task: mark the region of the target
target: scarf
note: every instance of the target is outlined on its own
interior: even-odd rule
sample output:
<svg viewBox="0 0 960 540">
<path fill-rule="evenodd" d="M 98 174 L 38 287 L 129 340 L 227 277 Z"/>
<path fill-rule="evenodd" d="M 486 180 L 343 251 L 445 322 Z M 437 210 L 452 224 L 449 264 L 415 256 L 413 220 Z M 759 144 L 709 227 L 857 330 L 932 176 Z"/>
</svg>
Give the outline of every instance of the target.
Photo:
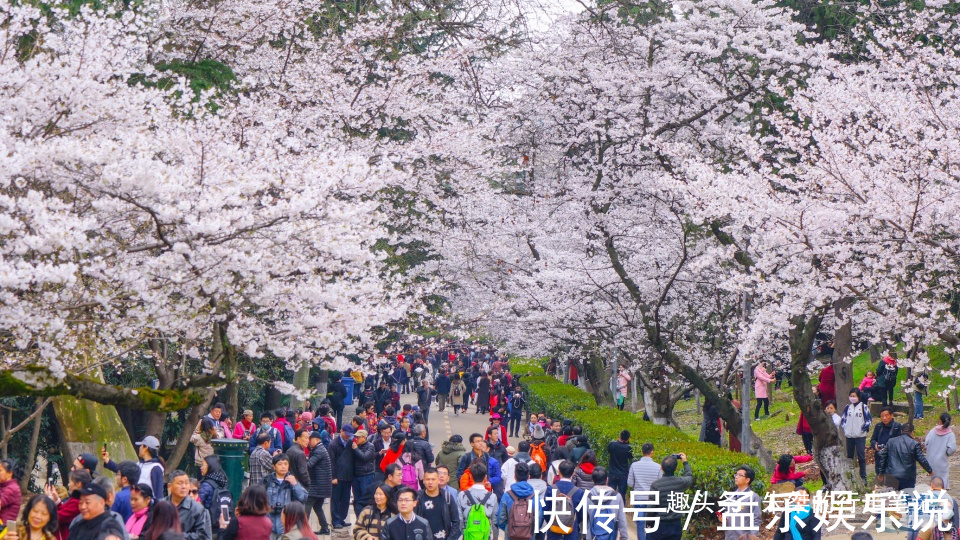
<svg viewBox="0 0 960 540">
<path fill-rule="evenodd" d="M 133 536 L 139 536 L 142 532 L 147 519 L 150 508 L 149 506 L 141 510 L 132 514 L 125 524 L 127 531 Z"/>
<path fill-rule="evenodd" d="M 789 529 L 793 540 L 802 540 L 800 525 L 792 516 L 789 516 Z M 809 517 L 812 508 L 808 505 L 793 514 L 802 521 Z"/>
<path fill-rule="evenodd" d="M 938 426 L 934 428 L 935 433 L 940 436 L 946 435 L 952 431 L 951 428 L 942 426 L 943 425 L 938 425 Z"/>
</svg>

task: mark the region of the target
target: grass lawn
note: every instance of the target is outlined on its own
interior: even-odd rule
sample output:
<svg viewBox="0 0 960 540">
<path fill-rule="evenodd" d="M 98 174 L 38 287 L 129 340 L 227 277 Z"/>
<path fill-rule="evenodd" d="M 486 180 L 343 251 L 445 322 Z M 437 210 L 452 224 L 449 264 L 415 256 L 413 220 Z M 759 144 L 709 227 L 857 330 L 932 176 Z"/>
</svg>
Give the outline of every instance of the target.
<svg viewBox="0 0 960 540">
<path fill-rule="evenodd" d="M 765 444 L 775 455 L 783 453 L 798 454 L 805 453 L 802 441 L 796 430 L 800 410 L 793 398 L 792 389 L 784 382 L 783 387 L 771 394 L 770 417 L 752 423 L 754 432 L 762 438 Z M 943 370 L 953 369 L 949 357 L 939 346 L 928 349 L 932 365 L 930 393 L 923 398 L 926 405 L 932 405 L 933 409 L 925 414 L 925 418 L 915 423 L 915 435 L 921 439 L 926 432 L 937 424 L 937 416 L 946 409 L 946 399 L 935 394 L 945 389 L 954 381 L 942 375 Z M 697 413 L 695 399 L 679 401 L 673 415 L 683 431 L 695 437 L 699 435 L 700 423 L 703 417 Z M 853 359 L 854 386 L 858 386 L 867 371 L 875 371 L 877 366 L 869 358 L 869 354 L 864 352 Z M 905 402 L 913 396 L 906 394 L 899 385 L 894 395 L 894 402 Z M 898 384 L 906 379 L 906 369 L 900 368 L 898 375 Z M 908 420 L 906 414 L 900 413 L 895 416 L 897 421 L 905 424 Z M 841 410 L 847 400 L 843 397 L 839 406 Z M 755 407 L 755 403 L 751 398 L 749 406 Z M 867 470 L 872 473 L 872 465 Z M 957 404 L 951 403 L 955 410 Z M 814 378 L 814 385 L 818 381 Z"/>
</svg>

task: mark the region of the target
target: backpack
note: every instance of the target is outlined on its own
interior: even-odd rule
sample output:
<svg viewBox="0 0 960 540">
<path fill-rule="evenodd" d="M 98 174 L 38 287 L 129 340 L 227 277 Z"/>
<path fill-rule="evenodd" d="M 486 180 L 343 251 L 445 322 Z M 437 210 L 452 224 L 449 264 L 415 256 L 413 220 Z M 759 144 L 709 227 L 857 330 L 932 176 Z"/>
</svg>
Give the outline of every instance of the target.
<svg viewBox="0 0 960 540">
<path fill-rule="evenodd" d="M 616 513 L 604 513 L 599 520 L 597 514 L 598 511 L 595 507 L 593 513 L 588 512 L 590 527 L 591 525 L 591 535 L 594 540 L 616 540 L 617 536 L 618 525 Z M 610 528 L 610 533 L 605 529 L 603 524 Z M 592 491 L 586 495 L 589 496 L 594 492 Z M 613 509 L 604 509 L 609 512 Z M 607 518 L 612 515 L 612 520 Z M 612 510 L 615 512 L 620 509 Z"/>
<path fill-rule="evenodd" d="M 211 482 L 207 482 L 214 488 L 214 492 L 212 500 L 212 504 L 208 511 L 210 515 L 211 521 L 215 529 L 219 527 L 219 519 L 221 515 L 221 507 L 226 505 L 228 509 L 227 516 L 233 516 L 234 506 L 233 496 L 227 487 L 219 487 Z"/>
<path fill-rule="evenodd" d="M 558 503 L 553 510 L 557 513 L 557 518 L 549 530 L 556 534 L 565 535 L 572 534 L 577 518 L 576 506 L 574 500 L 575 493 L 579 492 L 579 488 L 575 487 L 567 495 L 555 488 L 555 496 L 567 498 L 567 502 L 565 508 Z"/>
<path fill-rule="evenodd" d="M 532 460 L 537 463 L 540 467 L 541 471 L 547 471 L 547 460 L 546 455 L 543 448 L 545 443 L 541 443 L 537 444 L 531 443 L 531 448 L 529 453 Z"/>
<path fill-rule="evenodd" d="M 489 540 L 491 531 L 490 521 L 486 515 L 485 505 L 492 493 L 488 492 L 479 503 L 468 490 L 464 492 L 468 500 L 471 504 L 464 526 L 463 535 L 463 540 Z"/>
<path fill-rule="evenodd" d="M 514 501 L 507 515 L 507 524 L 506 535 L 509 540 L 528 540 L 532 538 L 534 533 L 534 523 L 533 514 L 528 506 L 529 497 L 519 498 L 511 491 L 506 492 Z"/>
<path fill-rule="evenodd" d="M 461 389 L 459 385 L 455 385 L 453 389 L 453 395 L 458 397 L 461 396 Z"/>
<path fill-rule="evenodd" d="M 421 474 L 417 467 L 412 463 L 407 462 L 401 454 L 395 462 L 401 466 L 402 484 L 415 490 L 419 490 L 419 482 Z M 421 462 L 417 462 L 418 466 Z"/>
</svg>

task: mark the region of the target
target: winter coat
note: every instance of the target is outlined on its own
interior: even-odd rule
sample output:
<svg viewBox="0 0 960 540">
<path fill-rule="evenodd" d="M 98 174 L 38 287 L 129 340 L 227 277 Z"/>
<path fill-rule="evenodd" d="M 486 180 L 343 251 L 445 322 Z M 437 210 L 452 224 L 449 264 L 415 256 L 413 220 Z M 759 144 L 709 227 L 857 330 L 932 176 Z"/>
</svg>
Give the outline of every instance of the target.
<svg viewBox="0 0 960 540">
<path fill-rule="evenodd" d="M 190 497 L 185 497 L 177 507 L 182 530 L 185 538 L 188 540 L 209 540 L 212 536 L 212 532 L 209 512 L 198 502 Z M 167 500 L 172 503 L 169 498 Z"/>
<path fill-rule="evenodd" d="M 754 386 L 755 396 L 757 399 L 768 398 L 768 384 L 774 380 L 774 377 L 767 372 L 762 364 L 756 367 L 754 371 L 755 384 Z"/>
<path fill-rule="evenodd" d="M 477 392 L 476 403 L 481 404 L 489 402 L 490 396 L 490 379 L 485 376 L 481 376 L 477 383 Z"/>
<path fill-rule="evenodd" d="M 425 464 L 433 463 L 435 456 L 430 443 L 420 437 L 414 437 L 406 441 L 406 451 L 411 452 L 416 451 Z"/>
<path fill-rule="evenodd" d="M 875 448 L 875 445 L 885 445 L 890 439 L 901 435 L 901 424 L 892 419 L 889 426 L 888 426 L 880 422 L 875 426 L 870 440 L 870 447 Z"/>
<path fill-rule="evenodd" d="M 594 465 L 589 463 L 584 463 L 576 468 L 572 478 L 574 485 L 586 491 L 591 489 L 596 485 L 592 479 L 592 473 L 594 469 Z"/>
<path fill-rule="evenodd" d="M 957 443 L 955 434 L 951 428 L 944 429 L 939 426 L 936 426 L 928 432 L 925 438 L 926 452 L 926 456 L 935 476 L 938 476 L 943 479 L 945 489 L 950 489 L 949 472 L 949 456 L 953 455 L 957 450 Z"/>
<path fill-rule="evenodd" d="M 373 444 L 368 441 L 362 445 L 358 445 L 357 449 L 353 449 L 354 473 L 354 477 L 364 476 L 373 474 L 377 465 L 376 460 L 378 456 Z"/>
<path fill-rule="evenodd" d="M 79 492 L 77 491 L 75 496 L 71 496 L 59 503 L 57 507 L 58 528 L 57 531 L 57 540 L 67 540 L 69 533 L 69 527 L 73 519 L 79 515 Z"/>
<path fill-rule="evenodd" d="M 227 477 L 221 470 L 217 473 L 208 474 L 201 479 L 198 496 L 203 507 L 209 511 L 213 508 L 216 503 L 216 492 L 227 487 Z M 214 529 L 218 528 L 214 525 Z"/>
<path fill-rule="evenodd" d="M 205 457 L 213 455 L 214 451 L 209 438 L 202 434 L 198 433 L 195 433 L 191 436 L 190 441 L 195 447 L 195 463 L 198 465 L 203 462 Z"/>
<path fill-rule="evenodd" d="M 371 505 L 364 508 L 360 513 L 353 526 L 353 540 L 380 540 L 382 531 L 387 521 L 395 515 L 388 508 L 381 512 L 375 505 Z"/>
<path fill-rule="evenodd" d="M 835 371 L 832 365 L 828 365 L 820 372 L 819 379 L 818 389 L 822 405 L 829 401 L 836 401 Z"/>
<path fill-rule="evenodd" d="M 334 476 L 337 480 L 350 481 L 353 479 L 353 462 L 352 441 L 344 441 L 341 435 L 337 435 L 330 444 L 328 449 L 330 457 L 331 465 Z"/>
<path fill-rule="evenodd" d="M 451 381 L 449 376 L 445 374 L 441 374 L 436 378 L 435 385 L 437 394 L 442 395 L 446 395 L 450 393 L 451 389 Z"/>
<path fill-rule="evenodd" d="M 462 443 L 453 443 L 446 441 L 442 443 L 441 451 L 436 455 L 436 466 L 442 465 L 447 467 L 450 472 L 451 476 L 455 475 L 460 457 L 466 453 L 465 449 Z"/>
<path fill-rule="evenodd" d="M 876 381 L 874 384 L 875 387 L 886 388 L 894 387 L 896 383 L 899 368 L 895 360 L 891 358 L 891 362 L 887 362 L 887 357 L 880 361 L 876 370 Z"/>
<path fill-rule="evenodd" d="M 918 463 L 929 473 L 932 469 L 923 452 L 919 443 L 911 437 L 905 434 L 889 440 L 886 446 L 877 455 L 877 473 L 888 475 L 901 479 L 916 480 L 916 464 Z"/>
<path fill-rule="evenodd" d="M 0 484 L 0 520 L 5 523 L 16 521 L 20 512 L 22 497 L 21 490 L 19 484 L 14 478 Z"/>
<path fill-rule="evenodd" d="M 342 410 L 345 405 L 345 399 L 347 394 L 346 389 L 341 380 L 337 380 L 337 381 L 330 383 L 327 395 L 330 401 L 331 408 L 335 410 Z"/>
<path fill-rule="evenodd" d="M 327 450 L 322 444 L 319 444 L 311 449 L 307 464 L 310 480 L 308 493 L 310 497 L 329 499 L 332 495 L 332 473 L 330 457 Z"/>
<path fill-rule="evenodd" d="M 802 480 L 804 476 L 804 472 L 797 471 L 795 466 L 790 468 L 786 474 L 780 472 L 779 466 L 775 466 L 773 474 L 771 478 L 771 485 L 780 483 L 785 481 Z M 796 463 L 804 463 L 813 460 L 812 456 L 806 455 L 793 456 Z"/>
<path fill-rule="evenodd" d="M 609 464 L 608 471 L 610 476 L 625 478 L 628 474 L 630 465 L 633 461 L 633 455 L 631 446 L 627 443 L 617 440 L 608 443 L 607 450 L 609 458 Z"/>
<path fill-rule="evenodd" d="M 310 484 L 310 478 L 307 463 L 307 457 L 305 451 L 298 443 L 294 443 L 287 451 L 286 454 L 289 460 L 289 472 L 294 475 L 301 484 L 307 489 Z"/>
<path fill-rule="evenodd" d="M 278 479 L 275 474 L 265 480 L 265 484 L 269 505 L 271 509 L 284 506 L 294 500 L 305 504 L 308 497 L 308 492 L 300 483 L 294 485 L 285 480 Z M 273 526 L 273 532 L 278 535 L 284 534 L 285 530 L 281 518 L 281 512 L 275 512 L 271 511 L 269 516 Z"/>
</svg>

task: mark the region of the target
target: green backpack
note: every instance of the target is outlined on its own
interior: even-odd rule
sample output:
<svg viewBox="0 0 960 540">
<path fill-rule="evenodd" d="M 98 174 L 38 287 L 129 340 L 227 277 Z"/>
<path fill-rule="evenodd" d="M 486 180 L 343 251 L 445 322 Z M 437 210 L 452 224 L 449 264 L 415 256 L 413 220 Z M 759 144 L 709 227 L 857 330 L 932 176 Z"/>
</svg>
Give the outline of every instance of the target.
<svg viewBox="0 0 960 540">
<path fill-rule="evenodd" d="M 463 532 L 463 540 L 487 540 L 490 538 L 491 530 L 490 522 L 486 515 L 485 505 L 492 493 L 488 492 L 479 503 L 478 503 L 469 490 L 463 491 L 471 504 L 465 524 Z"/>
</svg>

